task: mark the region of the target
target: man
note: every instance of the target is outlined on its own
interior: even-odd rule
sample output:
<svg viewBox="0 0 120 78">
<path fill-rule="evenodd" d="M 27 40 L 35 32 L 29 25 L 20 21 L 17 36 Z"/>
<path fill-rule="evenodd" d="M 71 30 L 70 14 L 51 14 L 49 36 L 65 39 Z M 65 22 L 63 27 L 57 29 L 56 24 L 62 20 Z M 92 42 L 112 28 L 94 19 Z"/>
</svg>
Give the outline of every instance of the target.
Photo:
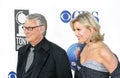
<svg viewBox="0 0 120 78">
<path fill-rule="evenodd" d="M 66 52 L 62 48 L 55 44 L 49 41 L 45 38 L 47 27 L 47 22 L 44 16 L 40 14 L 34 13 L 36 14 L 31 14 L 26 17 L 25 23 L 23 27 L 24 32 L 26 36 L 26 39 L 29 43 L 26 45 L 22 47 L 18 50 L 18 56 L 17 73 L 17 78 L 72 78 L 71 68 L 70 67 L 70 63 L 67 56 Z"/>
</svg>

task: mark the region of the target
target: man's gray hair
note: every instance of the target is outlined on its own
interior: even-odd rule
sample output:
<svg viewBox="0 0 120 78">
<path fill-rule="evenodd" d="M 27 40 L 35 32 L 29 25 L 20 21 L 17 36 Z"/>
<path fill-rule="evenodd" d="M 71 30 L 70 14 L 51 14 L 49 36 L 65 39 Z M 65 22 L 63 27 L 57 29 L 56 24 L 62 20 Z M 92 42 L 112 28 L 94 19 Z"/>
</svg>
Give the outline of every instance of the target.
<svg viewBox="0 0 120 78">
<path fill-rule="evenodd" d="M 46 19 L 42 14 L 34 13 L 35 14 L 30 14 L 25 18 L 30 19 L 37 19 L 39 23 L 39 25 L 44 25 L 45 27 L 45 32 L 43 33 L 44 37 L 46 35 L 47 27 L 47 20 Z"/>
</svg>

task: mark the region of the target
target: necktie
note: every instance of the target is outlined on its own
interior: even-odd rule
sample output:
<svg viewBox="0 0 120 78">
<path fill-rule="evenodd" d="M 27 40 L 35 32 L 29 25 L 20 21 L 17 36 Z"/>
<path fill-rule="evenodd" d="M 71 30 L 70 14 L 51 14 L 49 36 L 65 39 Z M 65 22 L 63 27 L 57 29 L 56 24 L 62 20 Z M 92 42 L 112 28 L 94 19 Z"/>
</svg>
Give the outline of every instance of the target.
<svg viewBox="0 0 120 78">
<path fill-rule="evenodd" d="M 30 48 L 30 52 L 29 52 L 27 60 L 26 67 L 25 71 L 27 71 L 31 65 L 33 61 L 34 57 L 34 51 L 33 53 L 34 48 Z"/>
</svg>

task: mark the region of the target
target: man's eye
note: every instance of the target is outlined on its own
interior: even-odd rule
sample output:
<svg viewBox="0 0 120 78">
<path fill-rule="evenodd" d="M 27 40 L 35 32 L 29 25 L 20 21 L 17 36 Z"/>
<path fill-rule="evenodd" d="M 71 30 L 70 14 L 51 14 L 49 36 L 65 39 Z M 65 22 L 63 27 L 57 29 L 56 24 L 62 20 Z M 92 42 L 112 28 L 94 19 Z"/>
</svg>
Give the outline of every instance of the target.
<svg viewBox="0 0 120 78">
<path fill-rule="evenodd" d="M 72 30 L 75 31 L 75 29 Z"/>
<path fill-rule="evenodd" d="M 32 27 L 28 27 L 28 30 L 32 30 L 34 28 Z"/>
<path fill-rule="evenodd" d="M 28 29 L 32 29 L 32 27 L 28 27 Z"/>
</svg>

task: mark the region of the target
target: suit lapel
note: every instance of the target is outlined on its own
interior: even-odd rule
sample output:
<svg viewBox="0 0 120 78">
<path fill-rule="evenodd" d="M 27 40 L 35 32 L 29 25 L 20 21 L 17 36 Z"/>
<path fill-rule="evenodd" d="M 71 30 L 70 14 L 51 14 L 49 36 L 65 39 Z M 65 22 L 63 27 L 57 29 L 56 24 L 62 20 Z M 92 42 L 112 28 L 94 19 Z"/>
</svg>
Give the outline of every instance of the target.
<svg viewBox="0 0 120 78">
<path fill-rule="evenodd" d="M 27 56 L 28 50 L 28 49 L 30 45 L 29 44 L 25 46 L 22 47 L 24 48 L 19 49 L 18 57 L 19 55 L 18 60 L 18 64 L 17 69 L 18 71 L 17 72 L 20 78 L 22 75 L 20 74 L 23 74 L 25 67 L 24 69 L 25 65 L 25 61 Z"/>
<path fill-rule="evenodd" d="M 43 51 L 43 49 L 38 50 L 40 51 L 38 55 L 37 56 L 37 60 L 35 60 L 35 62 L 33 72 L 31 78 L 37 78 L 38 74 L 40 73 L 46 62 L 48 58 L 49 54 L 47 52 Z"/>
<path fill-rule="evenodd" d="M 44 66 L 47 61 L 47 60 L 49 56 L 49 51 L 48 53 L 49 47 L 49 41 L 48 41 L 45 39 L 43 39 L 43 40 L 40 45 L 39 43 L 36 47 L 37 47 L 35 52 L 37 52 L 37 57 L 35 61 L 33 62 L 35 62 L 34 65 L 33 72 L 31 78 L 37 78 L 38 74 L 40 73 Z M 40 48 L 40 46 L 41 46 L 41 47 Z"/>
</svg>

